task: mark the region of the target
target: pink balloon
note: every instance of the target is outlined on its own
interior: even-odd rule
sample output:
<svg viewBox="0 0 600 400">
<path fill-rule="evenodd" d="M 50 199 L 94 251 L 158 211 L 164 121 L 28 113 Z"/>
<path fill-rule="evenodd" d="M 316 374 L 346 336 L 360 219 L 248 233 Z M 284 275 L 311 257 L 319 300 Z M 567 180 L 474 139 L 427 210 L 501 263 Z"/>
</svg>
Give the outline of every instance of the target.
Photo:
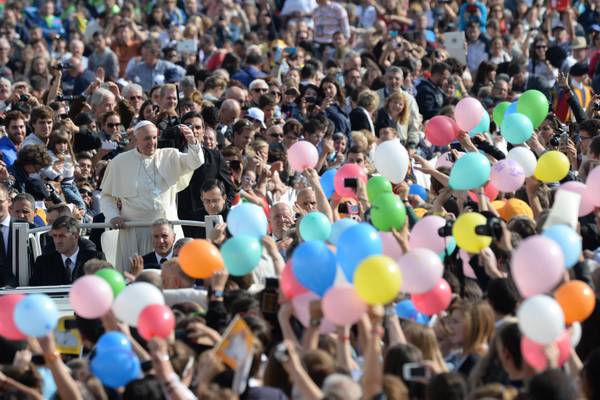
<svg viewBox="0 0 600 400">
<path fill-rule="evenodd" d="M 457 125 L 463 130 L 467 132 L 478 126 L 484 113 L 486 112 L 484 108 L 478 100 L 472 97 L 465 97 L 457 103 L 454 111 L 454 115 Z"/>
<path fill-rule="evenodd" d="M 590 214 L 594 209 L 594 196 L 592 191 L 588 189 L 587 185 L 581 182 L 573 181 L 562 183 L 558 190 L 565 190 L 579 194 L 581 196 L 581 200 L 578 213 L 580 217 Z"/>
<path fill-rule="evenodd" d="M 430 119 L 425 126 L 425 134 L 428 140 L 433 144 L 439 146 L 445 146 L 457 139 L 460 128 L 452 118 L 442 115 L 438 115 Z"/>
<path fill-rule="evenodd" d="M 287 155 L 288 161 L 292 170 L 301 172 L 308 168 L 313 168 L 317 165 L 319 156 L 317 148 L 311 143 L 305 140 L 294 143 L 287 151 Z"/>
<path fill-rule="evenodd" d="M 544 351 L 545 346 L 534 341 L 525 336 L 522 336 L 521 343 L 521 351 L 526 362 L 537 371 L 544 371 L 548 366 L 548 361 Z M 567 330 L 554 342 L 558 346 L 559 354 L 558 364 L 560 368 L 568 359 L 571 349 L 570 337 Z"/>
<path fill-rule="evenodd" d="M 586 183 L 588 190 L 592 195 L 592 202 L 596 207 L 600 207 L 600 166 L 596 166 L 588 175 L 587 180 L 586 178 Z"/>
<path fill-rule="evenodd" d="M 14 310 L 18 302 L 25 297 L 23 294 L 10 294 L 6 295 L 0 296 L 0 336 L 1 336 L 9 340 L 23 340 L 28 337 L 19 331 L 13 319 L 14 315 Z"/>
<path fill-rule="evenodd" d="M 484 195 L 491 201 L 495 200 L 499 194 L 499 190 L 495 187 L 491 181 L 484 186 Z M 479 200 L 479 199 L 476 193 L 469 191 L 468 194 L 471 199 L 478 204 Z"/>
<path fill-rule="evenodd" d="M 294 316 L 301 322 L 304 327 L 310 327 L 310 313 L 309 306 L 311 301 L 319 300 L 319 297 L 315 294 L 311 292 L 307 292 L 297 296 L 292 299 L 292 305 L 294 312 Z M 319 331 L 322 334 L 326 334 L 335 331 L 335 325 L 330 321 L 324 318 L 322 319 Z"/>
<path fill-rule="evenodd" d="M 438 229 L 446 225 L 446 221 L 444 218 L 437 216 L 427 216 L 417 222 L 411 231 L 409 242 L 410 248 L 426 248 L 431 250 L 438 254 L 446 248 L 446 240 L 438 234 Z"/>
<path fill-rule="evenodd" d="M 513 254 L 511 264 L 511 268 L 513 279 L 521 295 L 526 298 L 535 295 L 547 293 L 554 289 L 564 276 L 564 256 L 561 249 L 557 243 L 551 239 L 540 235 L 536 235 L 523 240 L 516 250 Z"/>
<path fill-rule="evenodd" d="M 452 293 L 449 284 L 442 278 L 435 286 L 435 287 L 426 293 L 410 295 L 416 310 L 429 316 L 439 313 L 447 308 L 450 304 L 452 297 Z"/>
<path fill-rule="evenodd" d="M 459 255 L 460 257 L 462 262 L 463 268 L 463 272 L 466 277 L 473 279 L 477 279 L 475 273 L 470 265 L 470 255 L 465 251 L 461 249 L 460 248 Z"/>
<path fill-rule="evenodd" d="M 293 273 L 291 265 L 291 261 L 288 261 L 285 266 L 281 274 L 280 279 L 280 287 L 283 294 L 287 299 L 292 299 L 297 296 L 304 293 L 309 291 L 301 285 L 297 280 Z"/>
<path fill-rule="evenodd" d="M 398 264 L 402 273 L 403 283 L 402 287 L 405 292 L 412 293 L 425 293 L 432 289 L 439 281 L 442 277 L 443 273 L 443 265 L 437 253 L 427 248 L 412 248 L 404 255 L 398 259 Z"/>
<path fill-rule="evenodd" d="M 452 154 L 451 152 L 447 152 L 442 154 L 438 157 L 435 167 L 437 169 L 441 167 L 452 168 L 453 164 L 454 166 L 454 161 L 451 160 L 451 156 Z M 465 153 L 463 152 L 458 151 L 458 158 L 461 158 Z"/>
<path fill-rule="evenodd" d="M 325 319 L 339 326 L 351 325 L 357 322 L 367 310 L 367 304 L 358 296 L 354 287 L 348 284 L 341 284 L 330 288 L 324 296 L 322 300 L 322 308 Z"/>
<path fill-rule="evenodd" d="M 403 251 L 391 232 L 379 232 L 382 242 L 382 248 L 383 246 L 382 254 L 387 256 L 393 259 L 397 259 L 403 255 Z"/>
<path fill-rule="evenodd" d="M 334 185 L 335 191 L 338 195 L 342 197 L 355 198 L 357 197 L 355 189 L 350 187 L 345 187 L 345 179 L 360 179 L 363 183 L 367 183 L 368 178 L 363 168 L 358 165 L 353 163 L 345 164 L 338 169 L 334 177 Z"/>
<path fill-rule="evenodd" d="M 87 275 L 76 280 L 72 286 L 69 293 L 69 300 L 75 312 L 83 318 L 93 319 L 101 317 L 110 310 L 113 299 L 113 293 L 111 288 L 105 280 L 95 275 Z"/>
<path fill-rule="evenodd" d="M 523 169 L 520 164 L 513 160 L 509 159 L 505 159 L 499 161 L 492 166 L 490 177 L 491 183 L 499 190 L 506 193 L 514 192 L 524 184 L 525 176 Z"/>
</svg>

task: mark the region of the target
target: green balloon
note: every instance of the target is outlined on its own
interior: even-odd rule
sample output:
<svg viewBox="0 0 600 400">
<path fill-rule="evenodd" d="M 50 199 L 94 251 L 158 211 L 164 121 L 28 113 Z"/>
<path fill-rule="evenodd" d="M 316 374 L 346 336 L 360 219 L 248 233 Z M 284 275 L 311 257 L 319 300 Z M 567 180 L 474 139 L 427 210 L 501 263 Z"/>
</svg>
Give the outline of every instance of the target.
<svg viewBox="0 0 600 400">
<path fill-rule="evenodd" d="M 380 194 L 387 193 L 393 193 L 392 186 L 389 180 L 383 176 L 373 176 L 368 180 L 367 187 L 367 195 L 370 202 L 372 202 L 379 197 Z"/>
<path fill-rule="evenodd" d="M 261 260 L 262 250 L 262 245 L 259 239 L 246 235 L 237 235 L 227 240 L 220 249 L 226 267 L 229 273 L 233 276 L 243 276 L 248 274 L 254 270 Z"/>
<path fill-rule="evenodd" d="M 519 97 L 517 104 L 517 112 L 526 115 L 531 121 L 534 129 L 539 127 L 539 125 L 543 122 L 547 115 L 549 110 L 549 102 L 545 95 L 541 92 L 537 90 L 528 90 Z"/>
<path fill-rule="evenodd" d="M 114 297 L 116 298 L 122 290 L 126 287 L 126 283 L 124 278 L 122 274 L 118 271 L 114 269 L 110 268 L 104 268 L 97 271 L 95 275 L 103 279 L 108 283 L 112 290 Z"/>
<path fill-rule="evenodd" d="M 510 105 L 511 103 L 507 101 L 505 101 L 496 105 L 493 110 L 493 119 L 496 124 L 497 127 L 500 127 L 502 123 L 504 116 L 505 113 L 507 109 Z"/>
<path fill-rule="evenodd" d="M 302 218 L 300 224 L 300 234 L 303 240 L 307 241 L 310 240 L 319 240 L 324 241 L 328 239 L 331 233 L 331 223 L 328 217 L 319 212 L 311 212 Z"/>
<path fill-rule="evenodd" d="M 385 193 L 378 196 L 372 204 L 370 214 L 372 224 L 381 231 L 389 232 L 393 229 L 399 230 L 403 228 L 406 221 L 406 210 L 404 205 L 400 198 L 392 193 Z"/>
</svg>

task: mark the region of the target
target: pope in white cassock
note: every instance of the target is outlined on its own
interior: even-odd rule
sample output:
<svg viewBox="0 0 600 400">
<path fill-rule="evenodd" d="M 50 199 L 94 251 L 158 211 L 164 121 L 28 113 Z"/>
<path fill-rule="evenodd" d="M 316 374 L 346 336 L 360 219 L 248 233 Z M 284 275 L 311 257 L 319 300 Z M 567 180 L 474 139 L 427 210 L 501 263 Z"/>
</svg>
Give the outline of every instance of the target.
<svg viewBox="0 0 600 400">
<path fill-rule="evenodd" d="M 139 228 L 127 227 L 127 221 L 139 220 L 152 221 L 162 217 L 171 220 L 177 220 L 176 194 L 187 187 L 194 171 L 204 163 L 204 157 L 200 144 L 189 127 L 180 125 L 180 130 L 188 143 L 188 153 L 182 153 L 173 148 L 157 149 L 158 128 L 150 121 L 141 121 L 134 128 L 136 148 L 120 154 L 108 163 L 101 186 L 101 209 L 105 217 L 119 232 L 116 268 L 122 271 L 130 271 L 129 258 L 134 255 L 142 255 L 152 251 L 151 232 L 149 227 Z M 179 237 L 183 237 L 181 227 L 177 225 L 175 234 Z"/>
</svg>

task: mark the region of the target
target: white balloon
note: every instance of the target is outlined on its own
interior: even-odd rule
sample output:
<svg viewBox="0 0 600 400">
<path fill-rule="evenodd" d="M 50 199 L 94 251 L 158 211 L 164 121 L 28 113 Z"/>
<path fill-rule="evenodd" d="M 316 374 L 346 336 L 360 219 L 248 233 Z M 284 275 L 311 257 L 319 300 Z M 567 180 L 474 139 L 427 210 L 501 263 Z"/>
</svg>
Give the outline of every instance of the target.
<svg viewBox="0 0 600 400">
<path fill-rule="evenodd" d="M 376 169 L 385 177 L 395 184 L 399 183 L 403 181 L 408 171 L 409 161 L 408 153 L 404 146 L 401 144 L 399 139 L 395 139 L 393 140 L 385 141 L 378 145 L 373 156 Z"/>
<path fill-rule="evenodd" d="M 148 306 L 156 304 L 165 305 L 164 298 L 161 291 L 155 286 L 146 282 L 138 282 L 128 286 L 118 295 L 113 304 L 113 310 L 117 318 L 131 326 L 137 327 L 139 316 L 143 309 Z"/>
<path fill-rule="evenodd" d="M 553 298 L 546 295 L 535 295 L 526 299 L 519 308 L 517 312 L 518 323 L 522 333 L 530 339 L 540 344 L 548 345 L 552 343 L 563 333 L 565 328 L 564 315 L 560 306 Z"/>
<path fill-rule="evenodd" d="M 525 147 L 519 147 L 515 147 L 510 150 L 507 155 L 507 159 L 513 160 L 520 164 L 524 171 L 525 177 L 529 177 L 533 175 L 535 169 L 537 164 L 537 160 L 535 155 L 532 151 Z"/>
<path fill-rule="evenodd" d="M 578 322 L 573 322 L 569 328 L 569 332 L 571 344 L 574 349 L 577 346 L 581 339 L 582 335 L 582 331 L 581 324 Z"/>
</svg>

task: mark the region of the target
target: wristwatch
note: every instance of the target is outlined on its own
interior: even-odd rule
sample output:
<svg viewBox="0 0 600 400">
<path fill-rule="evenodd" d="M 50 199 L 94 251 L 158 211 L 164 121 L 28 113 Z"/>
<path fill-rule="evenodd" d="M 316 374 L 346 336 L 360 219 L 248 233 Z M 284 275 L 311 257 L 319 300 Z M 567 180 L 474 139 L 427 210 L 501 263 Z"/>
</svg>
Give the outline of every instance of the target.
<svg viewBox="0 0 600 400">
<path fill-rule="evenodd" d="M 310 321 L 310 326 L 313 327 L 319 327 L 321 323 L 321 319 L 315 318 L 311 318 Z"/>
<path fill-rule="evenodd" d="M 55 351 L 51 353 L 44 353 L 43 356 L 46 364 L 49 365 L 54 363 L 59 360 L 61 356 L 59 355 L 61 354 L 56 351 Z"/>
</svg>

